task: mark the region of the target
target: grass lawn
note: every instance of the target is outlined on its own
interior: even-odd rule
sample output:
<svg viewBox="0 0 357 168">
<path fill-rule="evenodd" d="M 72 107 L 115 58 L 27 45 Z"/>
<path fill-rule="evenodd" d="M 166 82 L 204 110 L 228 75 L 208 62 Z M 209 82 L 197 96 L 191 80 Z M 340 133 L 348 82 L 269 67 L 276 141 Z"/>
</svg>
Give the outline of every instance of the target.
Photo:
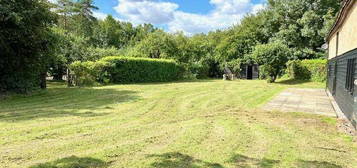
<svg viewBox="0 0 357 168">
<path fill-rule="evenodd" d="M 50 83 L 48 91 L 43 91 L 27 96 L 12 96 L 4 100 L 0 100 L 0 167 L 63 168 L 96 167 L 100 168 L 109 167 L 160 167 L 167 168 L 184 167 L 247 168 L 260 167 L 267 168 L 278 167 L 285 168 L 289 167 L 308 168 L 357 168 L 357 143 L 352 141 L 351 137 L 337 132 L 335 125 L 337 121 L 333 118 L 299 113 L 265 112 L 258 108 L 285 88 L 292 87 L 307 87 L 322 88 L 325 84 L 284 81 L 277 84 L 268 84 L 264 81 L 241 81 L 201 80 L 203 81 L 148 84 L 114 85 L 102 87 L 86 88 L 66 88 L 60 83 Z"/>
</svg>

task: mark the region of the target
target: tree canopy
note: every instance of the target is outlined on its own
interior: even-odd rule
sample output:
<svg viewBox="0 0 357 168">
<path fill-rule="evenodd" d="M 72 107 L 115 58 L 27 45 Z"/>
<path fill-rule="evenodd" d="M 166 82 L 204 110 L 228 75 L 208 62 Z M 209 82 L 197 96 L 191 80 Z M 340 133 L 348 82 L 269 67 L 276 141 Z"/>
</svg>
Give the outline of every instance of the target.
<svg viewBox="0 0 357 168">
<path fill-rule="evenodd" d="M 98 9 L 91 0 L 59 0 L 52 4 L 45 0 L 19 1 L 0 0 L 0 46 L 2 58 L 0 62 L 1 77 L 0 90 L 9 90 L 22 91 L 39 86 L 39 77 L 47 72 L 57 79 L 61 80 L 69 64 L 75 61 L 94 61 L 106 56 L 119 55 L 133 57 L 162 58 L 174 59 L 177 63 L 184 65 L 189 73 L 198 78 L 211 77 L 217 77 L 222 75 L 222 67 L 231 66 L 235 73 L 239 73 L 241 64 L 257 63 L 271 66 L 270 69 L 274 69 L 274 73 L 268 75 L 275 79 L 279 71 L 285 67 L 284 63 L 289 60 L 324 58 L 326 53 L 321 47 L 324 43 L 324 39 L 334 21 L 336 14 L 340 7 L 339 1 L 333 0 L 268 0 L 266 7 L 257 13 L 246 15 L 238 24 L 226 29 L 212 31 L 206 34 L 196 34 L 189 37 L 182 32 L 169 33 L 157 28 L 150 24 L 134 25 L 129 22 L 121 21 L 109 15 L 104 20 L 99 20 L 93 16 L 93 11 Z M 282 62 L 269 62 L 268 59 L 278 59 Z"/>
<path fill-rule="evenodd" d="M 0 51 L 1 56 L 0 63 L 0 91 L 9 90 L 14 90 L 22 92 L 25 92 L 32 88 L 39 87 L 41 83 L 40 75 L 47 72 L 47 66 L 52 54 L 50 49 L 54 44 L 52 38 L 53 36 L 50 27 L 54 25 L 57 17 L 50 11 L 50 4 L 46 1 L 25 1 L 15 0 L 17 1 L 0 0 Z"/>
</svg>

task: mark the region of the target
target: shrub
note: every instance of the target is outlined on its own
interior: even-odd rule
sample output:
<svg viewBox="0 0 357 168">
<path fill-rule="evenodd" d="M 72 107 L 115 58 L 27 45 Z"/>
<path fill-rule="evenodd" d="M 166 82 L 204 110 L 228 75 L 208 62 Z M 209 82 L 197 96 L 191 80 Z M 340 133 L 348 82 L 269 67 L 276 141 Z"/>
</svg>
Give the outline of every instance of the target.
<svg viewBox="0 0 357 168">
<path fill-rule="evenodd" d="M 289 78 L 294 79 L 305 80 L 309 80 L 311 76 L 311 74 L 309 70 L 304 66 L 302 64 L 301 60 L 292 60 L 287 63 L 287 67 L 286 72 Z"/>
<path fill-rule="evenodd" d="M 292 79 L 307 80 L 309 80 L 317 82 L 322 82 L 326 81 L 327 74 L 326 63 L 327 65 L 327 60 L 323 59 L 315 59 L 313 60 L 299 60 L 289 61 L 287 64 L 287 72 L 288 76 Z"/>
<path fill-rule="evenodd" d="M 258 64 L 263 65 L 263 72 L 266 74 L 262 74 L 268 78 L 268 82 L 273 82 L 277 79 L 278 75 L 280 75 L 285 67 L 289 57 L 291 55 L 291 51 L 290 50 L 287 46 L 283 44 L 278 42 L 274 42 L 274 43 L 263 44 L 261 45 L 257 45 L 251 55 L 251 56 Z"/>
<path fill-rule="evenodd" d="M 267 67 L 268 66 L 262 65 L 260 66 L 259 67 L 259 79 L 264 80 L 268 79 L 269 77 L 268 75 L 267 77 L 268 72 Z"/>
<path fill-rule="evenodd" d="M 139 58 L 121 57 L 111 56 L 113 57 L 106 57 L 98 61 L 94 62 L 89 61 L 85 62 L 75 62 L 69 66 L 74 77 L 73 81 L 73 85 L 77 86 L 90 85 L 95 85 L 99 83 L 125 83 L 148 82 L 157 82 L 172 81 L 177 80 L 182 78 L 184 70 L 184 68 L 175 62 L 171 60 L 159 59 Z"/>
<path fill-rule="evenodd" d="M 108 65 L 110 65 L 106 62 L 102 61 L 93 62 L 91 61 L 83 62 L 77 61 L 73 63 L 69 67 L 71 71 L 71 76 L 73 76 L 72 83 L 75 86 L 88 86 L 97 85 L 100 83 L 108 83 L 110 82 L 109 75 L 107 71 Z"/>
<path fill-rule="evenodd" d="M 200 61 L 198 62 L 197 62 L 185 64 L 186 70 L 187 71 L 185 75 L 185 79 L 203 79 L 208 78 L 209 73 L 209 69 L 208 65 L 205 64 Z"/>
<path fill-rule="evenodd" d="M 237 76 L 235 77 L 239 77 L 240 75 L 240 73 L 242 69 L 241 70 L 242 60 L 240 59 L 235 59 L 231 61 L 226 64 L 227 66 L 232 72 L 233 73 Z"/>
</svg>

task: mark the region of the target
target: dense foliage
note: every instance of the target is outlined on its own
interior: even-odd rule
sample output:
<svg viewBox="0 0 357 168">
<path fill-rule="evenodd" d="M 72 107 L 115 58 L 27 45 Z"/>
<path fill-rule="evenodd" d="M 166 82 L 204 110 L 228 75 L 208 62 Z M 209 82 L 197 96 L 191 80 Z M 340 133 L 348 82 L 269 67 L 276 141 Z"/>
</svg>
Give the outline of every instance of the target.
<svg viewBox="0 0 357 168">
<path fill-rule="evenodd" d="M 339 8 L 339 1 L 331 0 L 270 0 L 266 10 L 261 13 L 267 16 L 264 22 L 264 32 L 270 37 L 270 41 L 282 41 L 291 48 L 294 50 L 294 59 L 311 59 L 324 57 L 324 52 L 321 48 L 328 29 L 330 29 L 331 21 L 335 15 Z"/>
<path fill-rule="evenodd" d="M 6 0 L 0 0 L 0 71 L 0 91 L 9 91 L 26 92 L 31 89 L 45 87 L 45 83 L 43 81 L 45 80 L 48 62 L 52 59 L 50 51 L 53 44 L 53 36 L 49 28 L 49 27 L 55 23 L 55 16 L 50 10 L 49 4 L 45 1 L 36 0 L 32 1 L 14 0 L 10 1 Z"/>
<path fill-rule="evenodd" d="M 257 61 L 258 64 L 262 65 L 261 67 L 261 71 L 262 75 L 268 77 L 268 82 L 273 82 L 277 79 L 278 75 L 282 74 L 283 71 L 286 63 L 289 59 L 289 56 L 291 56 L 291 52 L 289 48 L 285 45 L 281 43 L 275 42 L 276 43 L 272 43 L 264 44 L 256 46 L 254 50 L 251 55 L 252 58 Z"/>
<path fill-rule="evenodd" d="M 340 5 L 339 1 L 333 0 L 268 0 L 266 7 L 257 13 L 246 15 L 238 24 L 224 30 L 218 30 L 203 34 L 197 34 L 187 37 L 183 32 L 169 33 L 156 28 L 150 24 L 134 25 L 128 22 L 120 21 L 109 15 L 104 20 L 99 20 L 93 16 L 93 11 L 98 9 L 91 0 L 56 0 L 54 4 L 44 0 L 21 1 L 17 0 L 0 0 L 0 43 L 2 58 L 0 62 L 0 91 L 12 90 L 19 91 L 25 91 L 40 85 L 44 86 L 44 78 L 47 72 L 57 80 L 62 80 L 68 69 L 70 64 L 77 61 L 96 61 L 108 56 L 121 55 L 128 57 L 144 57 L 150 59 L 172 59 L 187 70 L 186 75 L 195 78 L 222 77 L 223 67 L 229 67 L 234 73 L 239 74 L 241 64 L 250 64 L 257 63 L 261 64 L 262 77 L 269 75 L 272 82 L 286 67 L 285 62 L 289 60 L 296 60 L 324 58 L 326 53 L 321 47 L 324 43 L 324 38 L 332 24 Z M 279 49 L 289 50 L 289 54 L 275 55 L 277 43 L 283 47 Z M 269 56 L 279 58 L 281 62 L 271 62 L 265 59 Z"/>
<path fill-rule="evenodd" d="M 97 85 L 101 83 L 108 83 L 110 82 L 110 78 L 108 72 L 106 71 L 109 65 L 107 62 L 103 61 L 95 61 L 97 62 L 89 61 L 84 62 L 76 61 L 69 65 L 69 67 L 71 71 L 71 81 L 70 81 L 72 86 L 88 86 Z"/>
<path fill-rule="evenodd" d="M 172 81 L 182 79 L 183 75 L 183 67 L 179 65 L 175 62 L 171 60 L 161 59 L 136 58 L 130 57 L 120 57 L 113 56 L 107 57 L 95 62 L 90 61 L 82 62 L 77 61 L 69 65 L 73 75 L 73 85 L 77 86 L 90 85 L 94 85 L 98 83 L 123 83 L 146 82 L 157 82 Z"/>
<path fill-rule="evenodd" d="M 323 59 L 316 59 L 312 60 L 297 60 L 289 61 L 287 64 L 287 73 L 290 78 L 295 79 L 306 80 L 310 80 L 318 82 L 322 82 L 326 81 L 327 73 L 327 68 L 326 70 L 327 65 L 327 61 Z"/>
</svg>

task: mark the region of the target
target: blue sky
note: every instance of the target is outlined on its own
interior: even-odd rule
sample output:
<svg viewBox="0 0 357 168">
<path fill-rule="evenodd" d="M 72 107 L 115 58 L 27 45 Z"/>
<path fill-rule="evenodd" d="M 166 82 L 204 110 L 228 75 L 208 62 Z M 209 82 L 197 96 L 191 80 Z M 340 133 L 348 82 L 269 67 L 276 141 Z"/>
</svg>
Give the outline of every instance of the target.
<svg viewBox="0 0 357 168">
<path fill-rule="evenodd" d="M 101 19 L 105 18 L 108 14 L 112 15 L 119 20 L 131 22 L 135 24 L 150 23 L 169 32 L 173 32 L 182 31 L 187 34 L 204 33 L 218 29 L 224 29 L 238 23 L 242 18 L 242 17 L 248 13 L 254 13 L 264 8 L 265 0 L 95 0 L 95 5 L 101 8 L 93 13 L 97 18 Z"/>
</svg>

